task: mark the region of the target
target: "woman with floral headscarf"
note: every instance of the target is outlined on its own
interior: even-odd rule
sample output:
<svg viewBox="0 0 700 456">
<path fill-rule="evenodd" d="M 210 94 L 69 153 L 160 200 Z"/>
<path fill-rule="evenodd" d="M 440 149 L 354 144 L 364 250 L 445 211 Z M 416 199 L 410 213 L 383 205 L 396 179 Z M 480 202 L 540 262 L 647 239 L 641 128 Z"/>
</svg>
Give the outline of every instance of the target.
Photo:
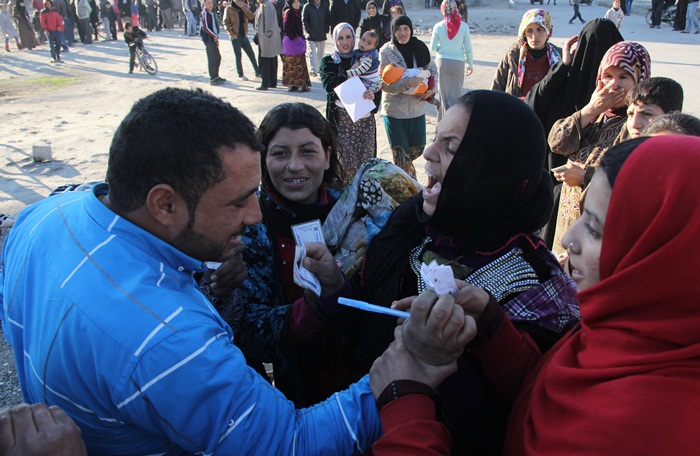
<svg viewBox="0 0 700 456">
<path fill-rule="evenodd" d="M 513 44 L 500 62 L 492 83 L 491 89 L 505 92 L 520 98 L 524 98 L 533 86 L 539 82 L 547 73 L 550 67 L 561 60 L 561 49 L 553 45 L 548 41 L 552 34 L 553 29 L 550 13 L 543 9 L 531 9 L 524 14 L 519 27 L 517 42 Z"/>
<path fill-rule="evenodd" d="M 567 164 L 552 169 L 555 178 L 563 183 L 560 200 L 553 249 L 556 253 L 564 253 L 561 240 L 568 229 L 580 216 L 580 201 L 582 193 L 591 180 L 595 166 L 599 163 L 605 151 L 612 146 L 626 120 L 626 108 L 625 99 L 630 90 L 639 82 L 650 77 L 650 57 L 648 51 L 639 43 L 628 41 L 621 41 L 608 49 L 601 62 L 597 74 L 596 87 L 589 102 L 580 110 L 571 115 L 556 122 L 549 133 L 548 142 L 553 153 L 568 156 Z"/>
<path fill-rule="evenodd" d="M 348 23 L 343 22 L 336 25 L 333 31 L 334 46 L 331 54 L 323 57 L 320 64 L 319 74 L 324 89 L 327 93 L 326 116 L 335 132 L 342 147 L 340 154 L 340 160 L 347 176 L 353 176 L 366 161 L 376 156 L 376 124 L 373 111 L 354 123 L 336 93 L 334 89 L 348 79 L 347 72 L 353 64 L 355 41 L 355 32 L 352 26 Z M 374 100 L 374 92 L 367 90 L 362 97 L 367 99 Z"/>
<path fill-rule="evenodd" d="M 438 88 L 438 98 L 441 103 L 438 109 L 438 121 L 441 120 L 446 110 L 456 102 L 462 94 L 462 89 L 465 75 L 469 76 L 473 70 L 473 55 L 469 29 L 468 25 L 463 22 L 455 0 L 443 0 L 440 9 L 445 19 L 434 25 L 430 46 L 436 54 L 436 63 L 439 75 Z"/>
</svg>

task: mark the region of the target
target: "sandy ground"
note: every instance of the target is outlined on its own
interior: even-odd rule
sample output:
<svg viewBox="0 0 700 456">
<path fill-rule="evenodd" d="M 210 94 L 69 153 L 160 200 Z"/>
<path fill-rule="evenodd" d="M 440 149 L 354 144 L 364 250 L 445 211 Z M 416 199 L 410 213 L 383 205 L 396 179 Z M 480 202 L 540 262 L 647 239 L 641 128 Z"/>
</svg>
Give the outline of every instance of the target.
<svg viewBox="0 0 700 456">
<path fill-rule="evenodd" d="M 64 64 L 50 64 L 49 48 L 45 45 L 35 50 L 0 54 L 0 213 L 15 215 L 24 207 L 46 196 L 56 187 L 68 183 L 80 183 L 104 178 L 111 137 L 118 124 L 136 100 L 147 94 L 167 86 L 204 88 L 236 105 L 257 124 L 272 106 L 293 100 L 307 102 L 325 112 L 325 94 L 318 79 L 313 79 L 310 93 L 290 93 L 283 89 L 260 92 L 253 90 L 260 82 L 253 77 L 252 68 L 244 55 L 245 74 L 252 79 L 247 82 L 237 81 L 232 48 L 222 36 L 221 48 L 222 56 L 221 75 L 229 80 L 225 86 L 209 87 L 204 47 L 198 37 L 182 37 L 182 29 L 152 33 L 145 45 L 158 62 L 159 72 L 154 77 L 142 72 L 128 74 L 128 51 L 120 36 L 120 41 L 97 42 L 90 46 L 77 45 L 63 56 Z M 652 75 L 672 77 L 680 82 L 686 90 L 685 112 L 700 115 L 700 99 L 697 95 L 697 83 L 700 79 L 700 35 L 681 35 L 664 24 L 662 30 L 649 29 L 644 20 L 645 3 L 635 0 L 635 14 L 625 18 L 622 30 L 624 38 L 644 43 L 652 57 Z M 488 89 L 496 67 L 515 36 L 521 16 L 530 6 L 529 1 L 517 0 L 512 7 L 470 7 L 469 15 L 475 58 L 475 71 L 464 83 L 467 89 Z M 10 349 L 0 336 L 0 408 L 20 401 Z M 563 0 L 559 0 L 559 5 L 546 7 L 553 15 L 554 29 L 553 43 L 560 45 L 580 31 L 581 24 L 568 25 L 573 9 Z M 423 40 L 429 41 L 432 25 L 443 18 L 437 10 L 416 9 L 408 11 Z M 391 159 L 382 119 L 377 115 L 377 137 L 379 157 Z M 32 146 L 46 144 L 52 147 L 53 161 L 35 163 L 32 159 Z M 581 12 L 585 20 L 603 16 L 609 4 L 599 6 L 582 6 Z M 429 140 L 435 127 L 435 109 L 430 105 L 427 118 Z M 416 163 L 420 180 L 424 182 L 423 163 L 421 158 Z M 330 51 L 331 42 L 327 41 L 326 52 Z"/>
</svg>

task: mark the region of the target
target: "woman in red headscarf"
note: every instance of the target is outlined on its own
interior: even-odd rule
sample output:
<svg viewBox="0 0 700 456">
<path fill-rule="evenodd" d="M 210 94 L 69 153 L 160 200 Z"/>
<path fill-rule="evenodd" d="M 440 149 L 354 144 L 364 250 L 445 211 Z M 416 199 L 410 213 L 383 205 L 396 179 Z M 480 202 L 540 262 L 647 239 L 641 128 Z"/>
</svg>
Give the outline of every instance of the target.
<svg viewBox="0 0 700 456">
<path fill-rule="evenodd" d="M 455 0 L 443 0 L 440 9 L 445 19 L 434 25 L 430 47 L 436 54 L 436 63 L 439 75 L 437 95 L 440 102 L 438 109 L 438 121 L 440 121 L 449 107 L 455 104 L 462 95 L 464 83 L 464 78 L 472 73 L 474 65 L 471 39 L 468 25 L 462 21 Z"/>
<path fill-rule="evenodd" d="M 626 120 L 626 108 L 625 99 L 630 90 L 639 82 L 650 77 L 650 57 L 648 51 L 639 43 L 628 41 L 622 41 L 609 48 L 599 66 L 595 90 L 588 104 L 573 114 L 556 122 L 549 133 L 548 143 L 553 153 L 568 156 L 567 164 L 551 169 L 558 181 L 563 182 L 560 199 L 553 248 L 556 253 L 565 253 L 560 241 L 568 229 L 580 215 L 580 201 L 582 193 L 592 178 L 594 166 L 599 163 L 605 151 L 612 146 Z"/>
<path fill-rule="evenodd" d="M 584 214 L 565 236 L 576 283 L 582 321 L 543 357 L 526 334 L 516 330 L 492 297 L 474 287 L 463 285 L 454 297 L 471 315 L 477 315 L 478 335 L 466 348 L 483 362 L 485 372 L 505 401 L 513 403 L 503 455 L 606 454 L 635 455 L 639 454 L 695 455 L 700 447 L 700 436 L 688 428 L 700 420 L 700 286 L 695 269 L 678 258 L 700 258 L 700 218 L 684 215 L 700 213 L 700 194 L 686 190 L 700 173 L 700 137 L 665 136 L 630 140 L 608 151 L 597 169 L 587 194 Z M 397 436 L 411 436 L 411 426 L 423 428 L 430 404 L 421 407 L 421 394 L 412 394 L 379 414 L 402 413 L 402 423 L 394 423 L 375 447 L 384 450 L 393 448 L 438 448 L 446 439 L 439 431 L 422 441 L 396 441 Z M 415 340 L 409 323 L 402 332 L 405 347 L 420 343 L 425 350 L 431 340 Z M 396 307 L 407 307 L 409 298 Z"/>
</svg>

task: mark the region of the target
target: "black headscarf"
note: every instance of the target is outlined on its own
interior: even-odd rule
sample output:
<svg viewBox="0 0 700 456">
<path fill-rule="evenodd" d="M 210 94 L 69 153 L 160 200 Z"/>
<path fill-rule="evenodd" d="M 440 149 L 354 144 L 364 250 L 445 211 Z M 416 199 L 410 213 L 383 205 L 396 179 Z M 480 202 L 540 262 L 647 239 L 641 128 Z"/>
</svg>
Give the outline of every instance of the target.
<svg viewBox="0 0 700 456">
<path fill-rule="evenodd" d="M 300 9 L 294 9 L 292 6 L 293 0 L 286 0 L 283 17 L 284 34 L 291 39 L 294 39 L 298 37 L 303 37 L 303 29 Z"/>
<path fill-rule="evenodd" d="M 360 25 L 361 32 L 359 33 L 363 34 L 368 31 L 372 31 L 376 32 L 379 36 L 379 47 L 384 43 L 385 25 L 386 17 L 378 13 L 379 9 L 375 1 L 371 0 L 366 4 L 366 10 L 368 10 L 371 5 L 376 8 L 377 12 L 374 16 L 368 16 L 363 19 Z"/>
<path fill-rule="evenodd" d="M 27 17 L 28 15 L 26 7 L 25 2 L 24 0 L 16 0 L 15 5 L 15 9 L 14 11 L 15 17 Z"/>
<path fill-rule="evenodd" d="M 432 239 L 446 239 L 463 254 L 493 251 L 503 246 L 513 237 L 521 233 L 532 233 L 543 226 L 550 216 L 553 206 L 551 182 L 544 166 L 546 139 L 540 122 L 532 110 L 519 99 L 503 92 L 476 89 L 462 98 L 473 100 L 469 122 L 463 139 L 445 175 L 434 215 L 428 218 L 422 210 L 422 192 L 396 209 L 385 227 L 373 240 L 368 250 L 365 267 L 363 288 L 368 291 L 379 288 L 395 274 L 403 273 L 409 252 L 428 232 Z"/>
<path fill-rule="evenodd" d="M 566 85 L 565 96 L 566 105 L 574 107 L 574 112 L 581 109 L 589 102 L 596 85 L 596 77 L 600 63 L 607 50 L 615 44 L 624 40 L 617 27 L 612 21 L 602 18 L 598 18 L 587 22 L 580 33 L 576 50 L 569 74 L 569 78 Z"/>
<path fill-rule="evenodd" d="M 391 23 L 391 41 L 396 47 L 404 58 L 408 68 L 414 68 L 414 56 L 417 67 L 425 69 L 430 62 L 430 52 L 428 48 L 424 43 L 413 36 L 413 30 L 412 21 L 406 16 L 396 16 Z M 395 36 L 396 30 L 401 25 L 407 25 L 411 31 L 411 36 L 409 40 L 406 44 L 400 44 Z"/>
</svg>

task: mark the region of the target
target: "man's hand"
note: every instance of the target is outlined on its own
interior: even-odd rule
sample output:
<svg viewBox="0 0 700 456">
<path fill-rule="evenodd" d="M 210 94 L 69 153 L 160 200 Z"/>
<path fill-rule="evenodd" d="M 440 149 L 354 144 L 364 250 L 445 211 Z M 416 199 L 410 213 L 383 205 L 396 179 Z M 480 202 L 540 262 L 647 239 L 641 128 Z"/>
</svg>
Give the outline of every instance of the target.
<svg viewBox="0 0 700 456">
<path fill-rule="evenodd" d="M 22 404 L 11 409 L 0 410 L 0 454 L 4 456 L 81 456 L 87 454 L 85 446 L 82 440 L 80 430 L 73 421 L 63 410 L 55 406 L 48 407 L 44 404 Z"/>
<path fill-rule="evenodd" d="M 427 385 L 434 389 L 446 378 L 457 370 L 456 362 L 436 366 L 422 362 L 413 356 L 405 347 L 401 326 L 394 330 L 395 339 L 384 353 L 376 359 L 370 371 L 370 384 L 373 394 L 376 400 L 388 385 L 395 380 L 413 380 Z"/>
<path fill-rule="evenodd" d="M 319 281 L 322 288 L 321 297 L 333 296 L 344 286 L 345 279 L 333 256 L 328 249 L 325 244 L 316 242 L 317 243 L 310 243 L 305 245 L 307 257 L 303 261 L 303 266 L 311 272 L 315 274 Z"/>
<path fill-rule="evenodd" d="M 465 314 L 463 307 L 455 302 L 457 297 L 469 305 L 468 289 L 460 294 L 459 287 L 456 296 L 444 295 L 438 298 L 434 292 L 426 291 L 417 297 L 411 297 L 395 302 L 392 307 L 410 311 L 411 316 L 402 326 L 403 341 L 408 350 L 418 359 L 426 364 L 439 365 L 450 363 L 454 361 L 462 354 L 464 347 L 476 334 L 476 324 L 474 318 Z"/>
<path fill-rule="evenodd" d="M 210 274 L 206 272 L 204 277 L 210 288 L 212 295 L 218 298 L 222 298 L 229 295 L 233 290 L 241 285 L 247 277 L 247 266 L 243 260 L 242 253 L 245 249 L 245 244 L 241 243 L 232 249 L 233 256 L 226 261 L 222 263 L 220 267 Z"/>
</svg>

